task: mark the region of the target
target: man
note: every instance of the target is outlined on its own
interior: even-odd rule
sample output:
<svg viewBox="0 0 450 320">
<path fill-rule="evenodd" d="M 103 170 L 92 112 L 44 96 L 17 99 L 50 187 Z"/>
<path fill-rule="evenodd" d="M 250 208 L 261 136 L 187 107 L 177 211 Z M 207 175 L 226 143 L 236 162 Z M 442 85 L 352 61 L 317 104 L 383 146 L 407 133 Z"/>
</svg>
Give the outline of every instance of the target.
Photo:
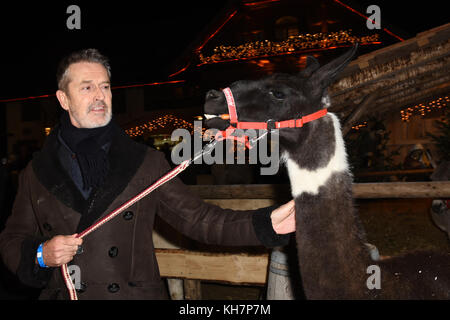
<svg viewBox="0 0 450 320">
<path fill-rule="evenodd" d="M 61 61 L 57 74 L 58 88 L 56 95 L 61 106 L 64 110 L 60 123 L 48 137 L 42 150 L 37 154 L 20 175 L 20 183 L 13 210 L 5 229 L 0 235 L 0 253 L 6 265 L 27 285 L 43 288 L 40 299 L 68 299 L 68 294 L 60 273 L 53 269 L 67 263 L 77 265 L 82 273 L 78 299 L 163 299 L 167 297 L 159 272 L 152 241 L 152 232 L 154 220 L 156 214 L 184 234 L 201 242 L 224 245 L 256 245 L 275 246 L 287 244 L 288 236 L 277 234 L 274 230 L 284 234 L 295 230 L 293 201 L 271 212 L 271 208 L 252 211 L 239 211 L 226 210 L 205 203 L 196 196 L 192 195 L 181 181 L 175 178 L 82 240 L 76 237 L 77 234 L 148 186 L 171 169 L 161 152 L 134 142 L 112 121 L 112 98 L 110 82 L 111 73 L 107 59 L 94 49 L 87 49 L 70 55 Z"/>
</svg>

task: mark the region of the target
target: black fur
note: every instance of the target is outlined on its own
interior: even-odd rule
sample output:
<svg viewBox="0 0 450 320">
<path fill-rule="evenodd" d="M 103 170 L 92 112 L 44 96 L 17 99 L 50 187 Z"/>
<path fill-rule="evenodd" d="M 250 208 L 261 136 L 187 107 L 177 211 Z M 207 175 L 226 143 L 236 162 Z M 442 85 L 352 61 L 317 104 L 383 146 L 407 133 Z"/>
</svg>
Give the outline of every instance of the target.
<svg viewBox="0 0 450 320">
<path fill-rule="evenodd" d="M 365 233 L 353 204 L 352 193 L 352 176 L 347 170 L 333 172 L 315 194 L 304 192 L 295 197 L 296 219 L 296 237 L 300 270 L 306 297 L 310 299 L 450 299 L 450 254 L 420 253 L 379 261 L 371 260 L 366 244 Z M 321 68 L 312 56 L 307 59 L 308 66 L 297 75 L 275 74 L 257 81 L 237 81 L 230 85 L 236 104 L 239 121 L 265 121 L 269 119 L 282 120 L 297 118 L 317 111 L 323 108 L 322 101 L 327 94 L 327 88 L 355 54 L 356 47 Z M 279 130 L 280 140 L 280 153 L 287 152 L 290 159 L 303 169 L 311 171 L 325 167 L 334 154 L 336 143 L 335 129 L 330 115 L 306 124 L 301 128 Z M 228 113 L 224 95 L 214 90 L 207 94 L 205 105 L 205 114 L 218 114 Z M 366 269 L 372 265 L 377 265 L 381 271 L 381 289 L 368 289 L 367 282 L 369 275 Z M 217 117 L 206 121 L 207 126 L 223 129 L 229 126 L 229 122 Z"/>
</svg>

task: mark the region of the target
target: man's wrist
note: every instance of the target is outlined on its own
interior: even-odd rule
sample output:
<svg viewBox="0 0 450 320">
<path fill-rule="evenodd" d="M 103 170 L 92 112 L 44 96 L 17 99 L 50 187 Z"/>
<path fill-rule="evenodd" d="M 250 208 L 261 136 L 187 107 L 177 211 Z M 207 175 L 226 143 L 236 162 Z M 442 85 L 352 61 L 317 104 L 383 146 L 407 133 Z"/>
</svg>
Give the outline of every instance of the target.
<svg viewBox="0 0 450 320">
<path fill-rule="evenodd" d="M 35 260 L 40 267 L 43 268 L 48 268 L 48 266 L 44 263 L 43 254 L 43 243 L 41 243 L 38 248 L 36 254 L 36 258 Z"/>
<path fill-rule="evenodd" d="M 253 225 L 256 235 L 259 240 L 264 246 L 269 248 L 288 245 L 289 240 L 290 236 L 286 234 L 277 234 L 274 229 L 272 223 L 271 217 L 272 211 L 278 207 L 278 204 L 273 206 L 259 209 L 254 211 L 254 213 L 252 216 L 252 221 Z"/>
</svg>

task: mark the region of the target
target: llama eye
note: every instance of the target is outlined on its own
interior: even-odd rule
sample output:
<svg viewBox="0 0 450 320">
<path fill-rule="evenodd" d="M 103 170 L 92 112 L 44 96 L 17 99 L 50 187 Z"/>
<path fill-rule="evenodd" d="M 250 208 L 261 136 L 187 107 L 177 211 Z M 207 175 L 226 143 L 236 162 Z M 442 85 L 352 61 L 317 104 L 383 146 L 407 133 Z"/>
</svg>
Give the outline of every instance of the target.
<svg viewBox="0 0 450 320">
<path fill-rule="evenodd" d="M 275 97 L 277 99 L 281 100 L 285 98 L 285 94 L 283 92 L 274 90 L 271 90 L 269 93 Z"/>
</svg>

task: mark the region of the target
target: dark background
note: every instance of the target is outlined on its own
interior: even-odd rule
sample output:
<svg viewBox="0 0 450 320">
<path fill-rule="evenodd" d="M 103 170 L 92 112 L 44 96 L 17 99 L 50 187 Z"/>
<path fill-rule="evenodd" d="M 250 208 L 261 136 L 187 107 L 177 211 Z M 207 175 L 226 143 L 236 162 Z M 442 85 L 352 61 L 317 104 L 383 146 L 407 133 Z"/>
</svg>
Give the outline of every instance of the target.
<svg viewBox="0 0 450 320">
<path fill-rule="evenodd" d="M 61 57 L 77 49 L 94 47 L 110 58 L 112 67 L 112 86 L 140 84 L 168 80 L 168 75 L 174 71 L 173 64 L 186 48 L 230 2 L 222 0 L 196 1 L 172 1 L 80 1 L 39 2 L 3 1 L 0 5 L 0 132 L 0 154 L 7 149 L 3 142 L 7 139 L 1 136 L 6 124 L 3 100 L 53 94 L 56 90 L 55 72 L 57 64 Z M 375 4 L 381 8 L 381 24 L 405 39 L 413 37 L 418 33 L 437 27 L 449 22 L 447 9 L 443 1 L 432 0 L 420 2 L 405 1 L 351 0 L 341 0 L 345 3 L 364 14 L 368 5 Z M 34 297 L 37 293 L 33 291 L 29 292 L 19 284 L 15 278 L 6 273 L 4 279 L 0 279 L 0 300 L 4 298 L 23 299 Z M 70 14 L 66 13 L 67 6 L 77 4 L 81 10 L 81 30 L 69 30 L 65 25 Z M 13 199 L 13 189 L 5 188 L 0 194 L 9 199 Z M 1 280 L 13 287 L 14 291 L 2 292 Z M 0 215 L 0 231 L 7 216 Z"/>
<path fill-rule="evenodd" d="M 228 2 L 221 0 L 212 1 L 154 1 L 138 2 L 132 1 L 108 2 L 104 1 L 74 2 L 63 1 L 50 3 L 11 1 L 0 5 L 1 56 L 0 63 L 1 84 L 0 91 L 0 100 L 50 94 L 56 91 L 55 72 L 57 63 L 63 55 L 80 48 L 94 47 L 110 57 L 113 70 L 113 85 L 125 85 L 167 80 L 171 64 Z M 442 1 L 411 2 L 407 1 L 377 1 L 347 0 L 343 3 L 347 3 L 364 14 L 368 5 L 375 4 L 380 5 L 382 26 L 386 26 L 407 39 L 421 32 L 448 22 L 448 12 Z M 69 30 L 66 26 L 66 20 L 70 15 L 65 12 L 70 4 L 77 4 L 81 10 L 81 30 Z"/>
</svg>

